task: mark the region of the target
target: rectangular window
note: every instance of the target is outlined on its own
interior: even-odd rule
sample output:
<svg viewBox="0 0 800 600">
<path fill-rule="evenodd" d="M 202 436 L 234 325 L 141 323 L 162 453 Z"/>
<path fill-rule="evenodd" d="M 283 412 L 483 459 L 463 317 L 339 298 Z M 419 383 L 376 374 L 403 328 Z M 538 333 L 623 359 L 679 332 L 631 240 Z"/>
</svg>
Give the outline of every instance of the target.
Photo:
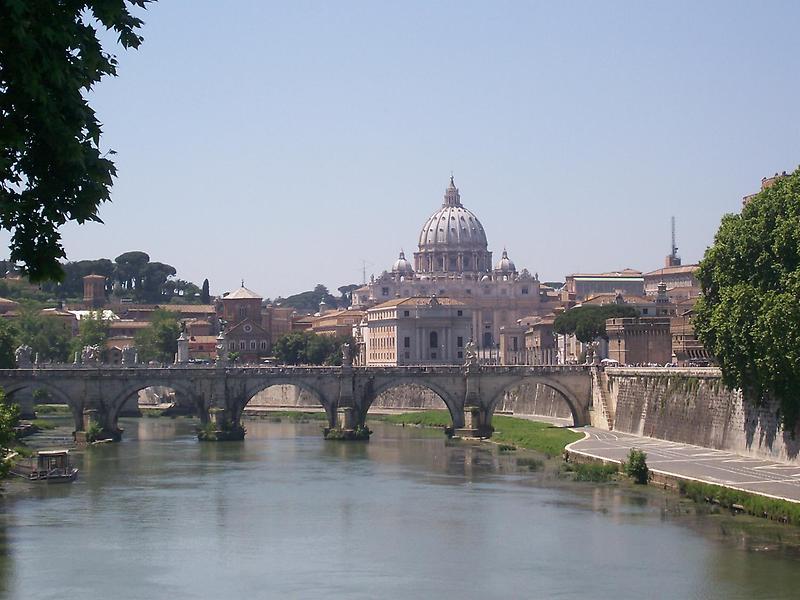
<svg viewBox="0 0 800 600">
<path fill-rule="evenodd" d="M 384 296 L 388 296 L 389 294 L 389 288 L 387 287 L 383 287 L 382 290 L 382 295 Z"/>
<path fill-rule="evenodd" d="M 529 288 L 527 287 L 522 287 L 521 290 L 521 294 L 524 295 L 528 295 L 529 293 Z"/>
<path fill-rule="evenodd" d="M 410 315 L 410 311 L 406 310 L 405 309 L 403 316 L 405 317 L 409 317 Z"/>
<path fill-rule="evenodd" d="M 404 348 L 410 348 L 410 337 L 404 337 Z"/>
<path fill-rule="evenodd" d="M 463 310 L 458 310 L 457 312 L 457 316 L 463 316 Z"/>
<path fill-rule="evenodd" d="M 431 355 L 431 359 L 435 359 L 434 360 L 437 358 L 437 354 L 436 352 L 432 352 Z"/>
<path fill-rule="evenodd" d="M 462 359 L 463 357 L 463 353 L 462 351 L 458 351 L 457 354 L 457 358 Z"/>
<path fill-rule="evenodd" d="M 463 346 L 463 338 L 462 336 L 458 336 L 457 339 L 457 347 L 462 348 Z"/>
<path fill-rule="evenodd" d="M 465 291 L 467 295 L 471 295 L 472 292 L 471 289 L 467 288 Z"/>
</svg>

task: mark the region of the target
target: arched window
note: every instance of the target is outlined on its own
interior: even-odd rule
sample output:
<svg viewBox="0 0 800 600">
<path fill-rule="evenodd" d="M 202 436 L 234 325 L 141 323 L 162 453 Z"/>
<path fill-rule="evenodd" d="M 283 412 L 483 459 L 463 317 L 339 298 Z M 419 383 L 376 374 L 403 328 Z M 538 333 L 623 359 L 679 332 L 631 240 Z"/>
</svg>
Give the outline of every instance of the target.
<svg viewBox="0 0 800 600">
<path fill-rule="evenodd" d="M 250 343 L 250 348 L 251 350 L 255 350 L 257 346 L 256 342 L 255 340 L 251 340 Z"/>
<path fill-rule="evenodd" d="M 229 344 L 229 350 L 233 351 L 234 349 L 235 351 L 236 346 L 235 342 L 231 341 Z"/>
<path fill-rule="evenodd" d="M 267 349 L 267 343 L 265 340 L 261 340 L 260 343 L 260 349 L 264 351 L 268 350 Z"/>
<path fill-rule="evenodd" d="M 429 337 L 429 348 L 434 349 L 438 348 L 438 333 L 435 331 L 431 331 Z"/>
<path fill-rule="evenodd" d="M 246 348 L 246 343 L 243 339 L 239 342 L 239 346 L 240 350 L 245 350 Z"/>
<path fill-rule="evenodd" d="M 245 306 L 240 306 L 238 310 L 240 320 L 246 317 L 247 315 L 247 307 Z"/>
</svg>

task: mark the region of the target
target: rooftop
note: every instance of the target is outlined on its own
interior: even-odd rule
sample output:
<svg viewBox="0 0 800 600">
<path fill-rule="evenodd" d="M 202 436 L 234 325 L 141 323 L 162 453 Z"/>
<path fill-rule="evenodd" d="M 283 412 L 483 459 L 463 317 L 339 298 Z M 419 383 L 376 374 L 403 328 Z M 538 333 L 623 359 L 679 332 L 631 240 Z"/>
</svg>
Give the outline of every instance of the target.
<svg viewBox="0 0 800 600">
<path fill-rule="evenodd" d="M 448 297 L 441 296 L 431 297 L 419 296 L 417 297 L 397 298 L 377 305 L 371 308 L 370 311 L 378 309 L 389 308 L 399 306 L 426 306 L 431 304 L 431 301 L 435 299 L 440 305 L 451 306 L 465 306 L 465 303 Z"/>
<path fill-rule="evenodd" d="M 697 264 L 685 265 L 661 268 L 644 274 L 645 277 L 656 277 L 665 275 L 669 275 L 689 273 L 693 273 L 697 271 L 699 267 L 698 263 Z"/>
</svg>

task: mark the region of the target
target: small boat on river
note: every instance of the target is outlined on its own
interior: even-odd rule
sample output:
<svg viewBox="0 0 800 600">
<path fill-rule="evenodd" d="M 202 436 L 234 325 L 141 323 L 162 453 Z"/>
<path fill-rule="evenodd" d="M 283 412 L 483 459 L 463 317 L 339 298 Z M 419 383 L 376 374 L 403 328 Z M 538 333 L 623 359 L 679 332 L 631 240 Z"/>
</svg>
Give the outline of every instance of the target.
<svg viewBox="0 0 800 600">
<path fill-rule="evenodd" d="M 50 483 L 73 482 L 77 476 L 79 470 L 72 466 L 69 450 L 42 450 L 37 453 L 35 465 L 20 463 L 15 464 L 11 470 L 12 474 L 22 477 L 31 481 L 45 481 Z"/>
</svg>

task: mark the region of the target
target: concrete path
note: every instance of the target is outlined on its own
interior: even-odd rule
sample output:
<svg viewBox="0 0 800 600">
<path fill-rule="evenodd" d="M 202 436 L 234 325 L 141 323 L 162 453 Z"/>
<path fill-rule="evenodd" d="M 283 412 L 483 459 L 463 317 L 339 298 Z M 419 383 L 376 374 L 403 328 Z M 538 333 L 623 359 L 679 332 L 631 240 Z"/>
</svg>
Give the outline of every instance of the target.
<svg viewBox="0 0 800 600">
<path fill-rule="evenodd" d="M 567 447 L 568 451 L 606 460 L 624 461 L 632 446 L 647 452 L 647 464 L 651 470 L 682 478 L 692 479 L 792 501 L 800 503 L 800 465 L 793 465 L 744 456 L 724 451 L 710 449 L 686 444 L 636 436 L 618 432 L 585 427 L 574 430 L 589 434 L 586 439 L 575 442 Z"/>
</svg>

